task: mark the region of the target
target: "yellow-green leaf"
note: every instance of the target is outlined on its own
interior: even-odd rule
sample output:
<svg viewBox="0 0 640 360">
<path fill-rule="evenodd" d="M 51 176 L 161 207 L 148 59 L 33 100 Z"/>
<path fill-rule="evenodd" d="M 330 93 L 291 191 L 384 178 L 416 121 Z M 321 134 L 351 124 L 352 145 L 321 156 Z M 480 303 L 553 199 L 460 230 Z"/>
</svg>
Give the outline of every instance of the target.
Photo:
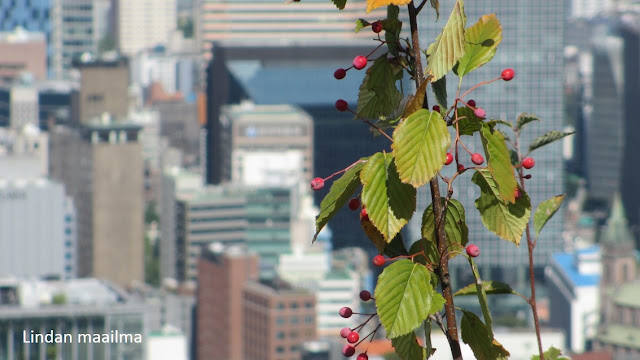
<svg viewBox="0 0 640 360">
<path fill-rule="evenodd" d="M 433 76 L 431 80 L 433 83 L 447 74 L 464 54 L 465 50 L 465 31 L 466 17 L 464 13 L 464 6 L 462 0 L 457 0 L 455 4 L 452 12 L 442 32 L 431 45 L 427 48 L 428 63 L 426 69 L 426 74 Z"/>
<path fill-rule="evenodd" d="M 427 359 L 428 355 L 427 353 L 427 349 L 420 346 L 417 340 L 416 336 L 414 332 L 409 333 L 396 338 L 392 339 L 392 345 L 395 349 L 397 355 L 403 360 L 422 360 Z"/>
<path fill-rule="evenodd" d="M 521 196 L 513 203 L 506 202 L 500 197 L 498 188 L 489 170 L 485 169 L 478 169 L 472 178 L 472 181 L 479 186 L 481 192 L 480 197 L 476 199 L 475 204 L 481 215 L 482 221 L 486 228 L 502 238 L 513 243 L 518 247 L 525 228 L 530 219 L 531 205 L 529 197 L 525 192 L 521 190 Z"/>
<path fill-rule="evenodd" d="M 423 185 L 430 181 L 443 166 L 446 159 L 446 154 L 451 142 L 450 136 L 445 122 L 439 112 L 420 109 L 405 119 L 394 131 L 392 148 L 402 182 L 418 187 Z"/>
<path fill-rule="evenodd" d="M 413 332 L 429 316 L 432 309 L 432 300 L 435 292 L 430 283 L 431 274 L 424 265 L 404 259 L 395 262 L 385 268 L 379 277 L 375 290 L 376 307 L 380 321 L 384 327 L 388 338 L 393 339 Z"/>
<path fill-rule="evenodd" d="M 470 346 L 477 360 L 497 360 L 508 359 L 510 353 L 496 340 L 492 337 L 487 329 L 478 316 L 471 312 L 463 310 L 463 316 L 461 322 L 461 335 L 462 341 Z"/>
<path fill-rule="evenodd" d="M 514 294 L 514 291 L 508 284 L 497 281 L 482 281 L 482 288 L 487 295 L 498 294 Z M 453 294 L 455 296 L 462 296 L 477 295 L 478 288 L 476 283 L 472 283 L 460 289 Z"/>
<path fill-rule="evenodd" d="M 468 241 L 468 229 L 465 220 L 465 211 L 463 206 L 458 200 L 450 199 L 445 218 L 445 230 L 447 237 L 447 248 L 450 254 L 450 258 L 455 257 L 466 245 Z M 430 204 L 423 214 L 422 223 L 422 237 L 437 245 L 436 225 L 434 217 L 433 204 Z M 444 204 L 445 198 L 441 198 L 441 203 Z M 451 244 L 457 244 L 455 246 Z"/>
<path fill-rule="evenodd" d="M 563 194 L 544 201 L 540 203 L 534 215 L 534 225 L 537 236 L 548 221 L 557 211 L 560 207 L 564 199 L 565 195 Z"/>
<path fill-rule="evenodd" d="M 396 81 L 396 75 L 393 67 L 384 55 L 378 58 L 368 69 L 359 90 L 357 111 L 359 115 L 365 118 L 377 118 L 391 114 L 398 106 L 402 99 L 402 95 L 395 85 Z"/>
<path fill-rule="evenodd" d="M 416 208 L 416 189 L 411 185 L 402 183 L 399 177 L 394 159 L 391 154 L 375 153 L 368 161 L 360 173 L 360 177 L 363 187 L 361 198 L 370 220 L 383 236 L 388 244 L 393 239 L 403 226 L 407 224 Z"/>
<path fill-rule="evenodd" d="M 428 82 L 424 80 L 418 89 L 415 94 L 411 99 L 406 107 L 403 112 L 403 117 L 407 117 L 412 114 L 423 108 L 424 99 Z"/>
<path fill-rule="evenodd" d="M 499 194 L 502 199 L 511 203 L 515 202 L 515 198 L 517 186 L 513 168 L 511 164 L 510 154 L 503 135 L 500 131 L 495 130 L 484 122 L 482 126 L 481 136 L 482 142 L 487 160 L 488 167 L 498 187 Z"/>
<path fill-rule="evenodd" d="M 480 131 L 483 123 L 482 119 L 475 116 L 474 112 L 471 108 L 467 107 L 457 107 L 458 126 L 459 134 L 462 135 L 468 135 L 472 136 L 475 132 Z"/>
<path fill-rule="evenodd" d="M 412 0 L 367 0 L 367 8 L 366 12 L 369 13 L 373 10 L 383 6 L 394 5 L 405 5 L 409 4 Z"/>
<path fill-rule="evenodd" d="M 502 27 L 495 14 L 490 14 L 481 16 L 476 24 L 466 29 L 465 36 L 465 52 L 463 57 L 459 61 L 455 69 L 456 73 L 461 77 L 489 62 L 495 54 L 497 47 L 502 40 Z"/>
</svg>

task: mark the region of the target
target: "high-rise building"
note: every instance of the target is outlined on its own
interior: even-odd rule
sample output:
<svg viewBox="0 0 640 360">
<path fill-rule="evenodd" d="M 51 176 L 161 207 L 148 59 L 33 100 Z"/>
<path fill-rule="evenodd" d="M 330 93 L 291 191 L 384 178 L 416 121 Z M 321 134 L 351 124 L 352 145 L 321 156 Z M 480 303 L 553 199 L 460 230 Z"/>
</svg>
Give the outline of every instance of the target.
<svg viewBox="0 0 640 360">
<path fill-rule="evenodd" d="M 62 76 L 56 76 L 56 78 L 67 78 L 69 70 L 72 68 L 73 62 L 84 54 L 95 56 L 98 54 L 98 44 L 100 40 L 100 34 L 97 28 L 99 21 L 97 21 L 98 12 L 96 8 L 96 0 L 50 0 L 52 3 L 54 14 L 52 18 L 52 27 L 61 29 L 56 35 L 53 40 L 55 45 L 60 49 L 55 51 L 61 55 L 61 66 Z"/>
<path fill-rule="evenodd" d="M 112 9 L 114 18 L 116 21 L 116 28 L 111 31 L 115 32 L 116 47 L 121 53 L 129 56 L 134 55 L 143 50 L 147 50 L 159 45 L 167 45 L 171 34 L 177 28 L 177 9 L 176 0 L 138 0 L 134 1 L 126 0 L 114 0 Z"/>
<path fill-rule="evenodd" d="M 233 246 L 227 248 L 215 246 L 205 248 L 198 262 L 198 278 L 196 320 L 196 360 L 212 360 L 243 359 L 245 343 L 244 329 L 246 325 L 243 319 L 246 313 L 244 307 L 244 286 L 249 280 L 258 278 L 258 259 L 256 255 L 247 253 L 245 248 Z"/>
<path fill-rule="evenodd" d="M 143 184 L 143 171 L 142 148 L 138 138 L 140 127 L 132 124 L 111 122 L 107 116 L 99 123 L 87 124 L 74 129 L 58 126 L 50 131 L 50 173 L 52 178 L 64 183 L 73 199 L 77 210 L 78 258 L 78 276 L 92 276 L 105 279 L 124 287 L 144 281 Z"/>
<path fill-rule="evenodd" d="M 0 61 L 0 82 L 9 82 L 18 78 L 21 73 L 30 73 L 37 80 L 45 80 L 47 77 L 47 65 L 46 42 L 44 33 L 26 31 L 24 28 L 18 27 L 12 32 L 0 32 L 0 51 L 3 55 Z"/>
<path fill-rule="evenodd" d="M 498 77 L 504 68 L 513 68 L 516 74 L 515 79 L 509 82 L 497 82 L 477 89 L 466 98 L 476 100 L 477 104 L 485 110 L 488 117 L 514 122 L 518 115 L 524 112 L 533 114 L 541 118 L 540 122 L 530 123 L 522 133 L 521 148 L 526 150 L 533 139 L 551 130 L 564 130 L 564 45 L 565 3 L 549 0 L 519 4 L 504 0 L 492 1 L 482 0 L 465 3 L 467 26 L 471 26 L 484 14 L 495 13 L 502 26 L 503 39 L 492 61 L 464 77 L 463 91 L 480 82 Z M 523 240 L 519 247 L 506 242 L 484 228 L 474 202 L 480 195 L 479 187 L 469 183 L 474 171 L 467 171 L 454 182 L 454 198 L 460 200 L 465 207 L 470 239 L 481 247 L 482 255 L 476 260 L 485 278 L 502 279 L 514 286 L 525 285 L 525 267 L 528 262 L 527 247 Z M 531 156 L 535 158 L 536 166 L 526 172 L 533 177 L 526 182 L 526 189 L 531 199 L 534 212 L 539 203 L 563 192 L 564 172 L 562 154 L 562 142 L 558 141 L 533 152 Z M 557 215 L 548 222 L 538 240 L 534 255 L 537 275 L 542 276 L 544 267 L 550 260 L 552 253 L 562 250 L 562 215 Z M 454 3 L 440 3 L 441 21 L 421 21 L 420 37 L 424 49 L 441 33 L 442 17 L 446 19 Z M 418 214 L 427 207 L 431 198 L 427 191 L 418 195 Z M 449 75 L 447 81 L 449 88 L 449 104 L 453 101 L 452 95 L 456 94 L 457 76 Z M 473 151 L 482 151 L 482 145 L 476 135 L 476 140 L 464 142 Z M 452 261 L 452 270 L 467 271 L 468 265 L 462 261 Z M 414 241 L 419 238 L 419 215 L 412 231 Z M 449 176 L 452 169 L 445 168 L 443 175 Z M 467 165 L 471 162 L 462 155 L 462 163 Z M 464 286 L 471 277 L 458 273 L 465 278 Z M 432 95 L 429 99 L 431 105 L 435 102 Z M 434 13 L 426 16 L 436 17 Z"/>
</svg>

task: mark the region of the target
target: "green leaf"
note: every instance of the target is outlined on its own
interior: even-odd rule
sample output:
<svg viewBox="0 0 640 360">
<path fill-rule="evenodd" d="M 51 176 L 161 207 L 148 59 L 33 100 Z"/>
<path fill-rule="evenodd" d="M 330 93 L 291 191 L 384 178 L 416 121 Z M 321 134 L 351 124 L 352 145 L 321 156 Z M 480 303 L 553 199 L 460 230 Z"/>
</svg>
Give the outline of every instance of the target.
<svg viewBox="0 0 640 360">
<path fill-rule="evenodd" d="M 481 129 L 483 123 L 482 119 L 475 116 L 474 112 L 471 108 L 467 107 L 459 107 L 457 110 L 458 124 L 458 128 L 460 135 L 472 135 Z M 455 128 L 455 123 L 453 124 L 454 128 Z"/>
<path fill-rule="evenodd" d="M 385 40 L 387 43 L 387 47 L 390 53 L 394 56 L 399 56 L 399 52 L 398 48 L 400 40 L 400 35 L 402 27 L 402 23 L 399 19 L 399 7 L 395 5 L 391 5 L 387 7 L 387 19 L 383 20 L 382 23 L 384 30 Z"/>
<path fill-rule="evenodd" d="M 394 69 L 387 59 L 385 54 L 376 59 L 372 66 L 367 69 L 365 77 L 360 87 L 357 111 L 362 117 L 369 118 L 377 118 L 388 115 L 394 111 L 402 99 L 402 95 L 395 85 L 396 84 Z"/>
<path fill-rule="evenodd" d="M 430 0 L 430 3 L 432 7 L 436 12 L 437 16 L 436 20 L 440 19 L 439 18 L 439 0 Z"/>
<path fill-rule="evenodd" d="M 361 18 L 356 20 L 356 24 L 355 31 L 357 33 L 365 27 L 370 26 L 370 23 L 366 20 Z"/>
<path fill-rule="evenodd" d="M 535 150 L 541 147 L 575 133 L 575 131 L 569 132 L 551 131 L 537 138 L 530 144 L 528 152 L 530 153 Z"/>
<path fill-rule="evenodd" d="M 339 10 L 343 10 L 345 8 L 347 0 L 332 0 L 332 1 L 336 6 Z"/>
<path fill-rule="evenodd" d="M 502 199 L 511 203 L 515 202 L 515 198 L 517 186 L 513 168 L 511 164 L 509 149 L 508 149 L 503 136 L 501 132 L 494 129 L 486 123 L 482 125 L 481 137 L 482 142 L 487 159 L 487 164 L 492 176 L 495 181 L 498 188 L 499 194 Z"/>
<path fill-rule="evenodd" d="M 482 281 L 482 289 L 484 289 L 485 293 L 489 295 L 498 294 L 515 294 L 514 290 L 507 284 L 502 282 L 496 281 Z M 455 296 L 462 296 L 477 295 L 477 286 L 474 282 L 460 289 L 453 294 Z"/>
<path fill-rule="evenodd" d="M 455 4 L 452 12 L 442 32 L 431 45 L 427 48 L 428 63 L 425 73 L 433 76 L 432 82 L 436 81 L 447 74 L 464 54 L 465 50 L 465 31 L 466 17 L 464 13 L 463 4 L 463 0 L 457 0 Z"/>
<path fill-rule="evenodd" d="M 462 250 L 466 245 L 468 241 L 468 229 L 465 220 L 465 211 L 463 206 L 458 200 L 450 199 L 445 218 L 445 230 L 447 237 L 447 248 L 449 252 L 458 251 Z M 424 212 L 422 219 L 422 237 L 428 240 L 434 244 L 437 244 L 436 226 L 434 217 L 433 204 L 430 204 Z M 441 198 L 441 203 L 444 204 L 446 198 Z M 450 254 L 450 258 L 454 258 L 457 254 Z M 452 244 L 458 244 L 458 246 L 452 246 Z"/>
<path fill-rule="evenodd" d="M 483 224 L 491 231 L 500 237 L 519 246 L 520 241 L 524 230 L 530 218 L 531 206 L 529 196 L 521 190 L 521 197 L 513 203 L 509 203 L 505 201 L 500 197 L 498 188 L 489 170 L 483 169 L 478 169 L 471 180 L 480 187 L 481 192 L 480 197 L 476 199 L 475 204 L 480 213 Z"/>
<path fill-rule="evenodd" d="M 475 279 L 476 287 L 476 291 L 479 302 L 483 315 L 485 322 L 485 327 L 488 332 L 490 337 L 493 338 L 492 319 L 488 305 L 487 297 L 482 285 L 482 281 L 477 267 L 472 257 L 468 257 L 468 260 L 471 267 Z"/>
<path fill-rule="evenodd" d="M 523 113 L 518 116 L 516 123 L 516 129 L 519 131 L 527 124 L 534 121 L 539 121 L 541 120 L 537 117 L 533 115 L 525 113 Z"/>
<path fill-rule="evenodd" d="M 333 183 L 328 194 L 323 199 L 320 205 L 320 212 L 316 217 L 316 232 L 313 238 L 313 242 L 315 242 L 320 232 L 328 222 L 346 203 L 350 198 L 354 192 L 360 185 L 360 178 L 359 176 L 367 158 L 361 158 L 359 162 L 348 170 L 337 180 Z"/>
<path fill-rule="evenodd" d="M 520 165 L 520 161 L 518 157 L 518 155 L 516 151 L 512 149 L 509 150 L 511 163 L 514 166 L 516 166 Z"/>
<path fill-rule="evenodd" d="M 413 331 L 409 333 L 398 337 L 391 340 L 392 344 L 396 351 L 396 354 L 403 360 L 422 360 L 427 359 L 428 356 L 426 348 L 422 348 L 417 341 L 417 338 Z"/>
<path fill-rule="evenodd" d="M 511 122 L 499 119 L 492 119 L 486 123 L 492 127 L 493 127 L 498 124 L 505 125 L 511 128 L 513 128 L 513 126 L 511 123 Z M 505 138 L 506 140 L 506 135 Z"/>
<path fill-rule="evenodd" d="M 414 261 L 424 264 L 428 263 L 438 265 L 440 261 L 439 251 L 438 253 L 437 245 L 433 242 L 424 238 L 422 238 L 411 245 L 409 252 L 411 255 L 419 253 L 423 250 L 426 255 L 426 259 L 423 255 L 419 255 L 414 258 Z"/>
<path fill-rule="evenodd" d="M 494 14 L 489 14 L 481 16 L 478 22 L 466 30 L 465 35 L 465 49 L 464 56 L 460 58 L 456 70 L 457 76 L 462 77 L 474 70 L 482 66 L 491 60 L 495 54 L 497 47 L 502 40 L 502 26 Z"/>
<path fill-rule="evenodd" d="M 367 8 L 366 13 L 370 13 L 373 10 L 380 7 L 385 6 L 406 5 L 412 1 L 410 0 L 367 0 Z"/>
<path fill-rule="evenodd" d="M 386 267 L 379 277 L 375 291 L 376 305 L 380 321 L 386 331 L 388 338 L 393 339 L 406 334 L 412 333 L 414 329 L 418 328 L 429 315 L 432 308 L 432 302 L 434 291 L 430 283 L 431 274 L 424 265 L 413 262 L 407 259 L 397 261 Z"/>
<path fill-rule="evenodd" d="M 536 233 L 536 238 L 542 229 L 548 221 L 557 211 L 560 207 L 564 199 L 565 195 L 558 195 L 550 199 L 544 201 L 540 203 L 534 215 L 534 226 Z"/>
<path fill-rule="evenodd" d="M 570 360 L 570 358 L 563 356 L 560 350 L 552 346 L 547 350 L 543 352 L 545 360 Z M 530 360 L 538 360 L 540 359 L 540 355 L 533 355 Z"/>
<path fill-rule="evenodd" d="M 390 243 L 385 246 L 384 250 L 384 254 L 391 258 L 393 257 L 409 255 L 409 254 L 404 244 L 404 239 L 403 241 L 402 233 L 398 233 Z"/>
<path fill-rule="evenodd" d="M 428 82 L 424 81 L 417 90 L 416 93 L 406 107 L 403 112 L 403 117 L 405 118 L 423 108 L 424 99 Z"/>
<path fill-rule="evenodd" d="M 421 109 L 405 119 L 401 124 L 397 126 L 393 134 L 393 141 L 392 146 L 401 180 L 412 185 L 417 188 L 429 182 L 444 165 L 451 140 L 446 124 L 438 112 Z"/>
<path fill-rule="evenodd" d="M 435 95 L 436 101 L 440 106 L 442 110 L 448 109 L 447 102 L 446 77 L 444 75 L 442 78 L 432 83 L 432 88 Z"/>
<path fill-rule="evenodd" d="M 491 360 L 506 359 L 510 356 L 509 352 L 504 349 L 501 344 L 492 337 L 487 329 L 478 316 L 471 312 L 463 310 L 463 316 L 461 322 L 461 335 L 462 341 L 470 346 L 477 360 Z"/>
<path fill-rule="evenodd" d="M 416 208 L 416 189 L 410 185 L 401 183 L 392 154 L 375 153 L 368 161 L 361 171 L 360 176 L 363 186 L 361 198 L 363 205 L 367 210 L 368 217 L 388 243 L 394 238 L 403 226 L 407 224 Z"/>
</svg>

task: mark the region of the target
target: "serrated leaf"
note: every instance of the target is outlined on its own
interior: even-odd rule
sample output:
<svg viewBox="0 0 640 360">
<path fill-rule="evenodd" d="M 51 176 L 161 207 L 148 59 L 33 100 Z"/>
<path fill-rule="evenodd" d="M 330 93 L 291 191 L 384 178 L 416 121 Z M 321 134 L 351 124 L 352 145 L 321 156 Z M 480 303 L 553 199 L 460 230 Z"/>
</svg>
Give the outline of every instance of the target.
<svg viewBox="0 0 640 360">
<path fill-rule="evenodd" d="M 415 94 L 404 110 L 403 115 L 405 118 L 423 108 L 424 99 L 428 82 L 424 81 L 417 90 Z"/>
<path fill-rule="evenodd" d="M 390 243 L 385 246 L 384 250 L 384 254 L 390 258 L 400 256 L 405 256 L 409 254 L 405 246 L 403 238 L 402 233 L 398 233 Z"/>
<path fill-rule="evenodd" d="M 552 347 L 543 352 L 545 360 L 570 360 L 570 358 L 563 356 L 560 350 L 552 346 Z M 533 355 L 530 360 L 538 360 L 540 359 L 540 355 Z"/>
<path fill-rule="evenodd" d="M 439 18 L 439 0 L 430 0 L 431 7 L 436 11 L 437 16 L 436 20 L 440 19 Z"/>
<path fill-rule="evenodd" d="M 498 188 L 499 194 L 502 199 L 511 203 L 515 202 L 515 198 L 517 186 L 517 182 L 515 178 L 513 167 L 511 164 L 510 155 L 502 133 L 496 130 L 492 129 L 490 125 L 484 123 L 482 126 L 481 137 L 483 146 L 487 160 L 488 167 Z"/>
<path fill-rule="evenodd" d="M 368 239 L 370 239 L 378 251 L 379 254 L 383 254 L 386 248 L 387 242 L 382 234 L 375 226 L 371 221 L 369 217 L 364 217 L 360 216 L 360 220 L 361 226 L 364 232 Z"/>
<path fill-rule="evenodd" d="M 465 247 L 468 241 L 468 229 L 465 220 L 465 211 L 463 206 L 457 199 L 450 199 L 445 218 L 445 230 L 447 237 L 447 248 L 450 254 L 450 259 L 459 254 L 451 252 L 459 251 Z M 436 224 L 434 219 L 433 204 L 430 204 L 425 210 L 423 214 L 421 232 L 422 230 L 422 237 L 428 240 L 434 244 L 437 244 Z M 445 198 L 441 198 L 441 203 L 444 204 Z M 458 246 L 451 245 L 458 244 Z"/>
<path fill-rule="evenodd" d="M 357 33 L 365 27 L 370 26 L 370 23 L 366 20 L 361 18 L 356 20 L 356 24 L 355 31 Z"/>
<path fill-rule="evenodd" d="M 417 341 L 417 338 L 414 332 L 410 332 L 410 333 L 400 336 L 391 340 L 392 345 L 395 349 L 396 354 L 403 360 L 422 360 L 427 359 L 428 355 L 426 348 L 421 347 Z"/>
<path fill-rule="evenodd" d="M 477 360 L 489 360 L 508 359 L 510 353 L 498 342 L 490 334 L 485 325 L 478 316 L 471 312 L 463 310 L 463 316 L 461 322 L 461 337 L 463 342 L 470 346 Z"/>
<path fill-rule="evenodd" d="M 481 16 L 476 24 L 466 29 L 465 34 L 465 49 L 464 56 L 460 58 L 456 70 L 456 74 L 461 77 L 482 66 L 491 60 L 495 54 L 497 47 L 502 40 L 502 27 L 495 14 L 489 14 Z"/>
<path fill-rule="evenodd" d="M 431 81 L 435 82 L 447 74 L 464 54 L 465 50 L 465 31 L 466 17 L 464 13 L 463 0 L 457 0 L 454 6 L 451 14 L 442 32 L 431 45 L 427 48 L 428 64 L 424 73 L 433 77 Z"/>
<path fill-rule="evenodd" d="M 480 187 L 481 192 L 480 197 L 476 199 L 475 204 L 481 215 L 482 221 L 486 228 L 500 237 L 519 246 L 522 235 L 530 217 L 531 207 L 530 199 L 526 193 L 520 189 L 522 195 L 513 203 L 509 203 L 505 201 L 500 197 L 498 188 L 489 170 L 485 169 L 478 169 L 471 180 Z"/>
<path fill-rule="evenodd" d="M 541 147 L 570 135 L 572 135 L 576 131 L 569 132 L 551 131 L 539 137 L 532 141 L 529 147 L 529 153 Z"/>
<path fill-rule="evenodd" d="M 414 329 L 418 328 L 429 315 L 432 307 L 432 300 L 434 292 L 430 282 L 431 274 L 424 265 L 412 262 L 406 258 L 395 262 L 385 268 L 379 277 L 375 290 L 376 305 L 379 318 L 386 331 L 388 338 L 393 339 L 406 334 L 412 333 Z"/>
<path fill-rule="evenodd" d="M 446 154 L 451 142 L 449 133 L 446 124 L 438 112 L 421 109 L 408 117 L 394 129 L 392 146 L 401 180 L 416 187 L 422 186 L 431 180 L 442 167 L 446 159 Z"/>
<path fill-rule="evenodd" d="M 406 5 L 412 1 L 413 0 L 367 0 L 367 8 L 366 13 L 370 13 L 371 11 L 383 6 L 396 5 Z"/>
<path fill-rule="evenodd" d="M 345 8 L 347 0 L 332 0 L 332 1 L 336 6 L 339 10 L 343 10 Z"/>
<path fill-rule="evenodd" d="M 385 55 L 376 59 L 373 65 L 367 69 L 365 77 L 360 87 L 357 111 L 360 116 L 367 118 L 377 118 L 388 115 L 394 111 L 402 99 L 402 95 L 395 85 L 396 81 L 393 67 L 388 61 Z"/>
<path fill-rule="evenodd" d="M 440 106 L 442 110 L 448 109 L 447 102 L 446 76 L 443 76 L 442 78 L 432 83 L 432 88 L 435 95 L 436 101 Z"/>
<path fill-rule="evenodd" d="M 488 305 L 487 295 L 482 286 L 482 282 L 477 266 L 474 261 L 472 257 L 467 257 L 474 276 L 475 280 L 477 296 L 478 298 L 485 322 L 485 327 L 489 334 L 490 338 L 493 338 L 492 319 Z"/>
<path fill-rule="evenodd" d="M 436 266 L 438 266 L 440 262 L 439 252 L 435 243 L 429 240 L 423 238 L 415 242 L 414 242 L 410 248 L 409 253 L 411 255 L 417 254 L 423 251 L 426 255 L 426 258 L 421 254 L 415 257 L 414 256 L 414 261 L 418 262 L 422 264 L 433 264 Z"/>
<path fill-rule="evenodd" d="M 513 289 L 507 284 L 502 282 L 496 281 L 482 281 L 482 287 L 486 294 L 490 295 L 497 294 L 514 294 Z M 455 296 L 462 296 L 477 295 L 477 286 L 474 282 L 460 289 L 453 294 Z"/>
<path fill-rule="evenodd" d="M 359 162 L 348 170 L 337 180 L 333 183 L 328 194 L 323 199 L 320 205 L 320 212 L 316 217 L 316 232 L 313 238 L 313 242 L 315 242 L 320 232 L 328 222 L 346 203 L 350 198 L 354 192 L 361 184 L 359 176 L 367 158 L 361 158 Z"/>
<path fill-rule="evenodd" d="M 402 27 L 402 23 L 399 19 L 399 7 L 394 5 L 387 6 L 387 17 L 382 23 L 384 30 L 385 41 L 387 42 L 387 47 L 390 53 L 394 56 L 399 56 L 399 52 L 398 48 L 400 39 L 399 37 L 401 32 Z"/>
<path fill-rule="evenodd" d="M 499 119 L 492 119 L 486 123 L 488 124 L 488 125 L 493 127 L 494 126 L 498 124 L 505 125 L 511 128 L 513 128 L 513 126 L 511 123 L 511 122 Z M 506 135 L 505 138 L 506 140 Z"/>
<path fill-rule="evenodd" d="M 525 113 L 523 113 L 518 116 L 516 123 L 516 129 L 520 130 L 524 127 L 523 126 L 531 122 L 535 121 L 539 121 L 541 120 L 537 117 L 533 115 Z"/>
<path fill-rule="evenodd" d="M 520 165 L 520 161 L 518 157 L 518 155 L 516 151 L 512 149 L 509 150 L 511 163 L 514 166 L 516 166 Z"/>
<path fill-rule="evenodd" d="M 458 125 L 459 135 L 472 135 L 481 129 L 483 123 L 482 119 L 475 116 L 474 112 L 471 108 L 467 107 L 460 107 L 457 109 Z M 455 127 L 455 123 L 453 126 Z"/>
<path fill-rule="evenodd" d="M 534 215 L 534 226 L 536 233 L 536 238 L 542 229 L 548 221 L 557 211 L 560 207 L 564 199 L 565 195 L 559 195 L 544 201 L 540 203 Z"/>
<path fill-rule="evenodd" d="M 387 243 L 394 238 L 403 226 L 407 224 L 416 208 L 416 189 L 410 185 L 401 183 L 393 156 L 389 154 L 377 153 L 370 158 L 360 173 L 360 177 L 363 187 L 361 198 L 363 204 L 371 221 L 383 236 Z"/>
</svg>

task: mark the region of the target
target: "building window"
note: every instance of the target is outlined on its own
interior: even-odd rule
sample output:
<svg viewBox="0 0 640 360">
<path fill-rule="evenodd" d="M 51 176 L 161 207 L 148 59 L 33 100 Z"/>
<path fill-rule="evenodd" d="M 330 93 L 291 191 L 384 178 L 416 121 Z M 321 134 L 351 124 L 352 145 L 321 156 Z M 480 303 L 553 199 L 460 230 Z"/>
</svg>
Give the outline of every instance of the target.
<svg viewBox="0 0 640 360">
<path fill-rule="evenodd" d="M 305 323 L 313 323 L 314 319 L 314 317 L 312 316 L 306 316 L 305 319 Z"/>
<path fill-rule="evenodd" d="M 305 306 L 307 309 L 313 308 L 313 303 L 311 302 L 307 302 L 306 301 Z"/>
<path fill-rule="evenodd" d="M 277 338 L 280 339 L 284 339 L 285 337 L 285 333 L 281 331 L 277 333 Z"/>
<path fill-rule="evenodd" d="M 277 348 L 276 346 L 276 352 L 279 353 L 283 353 L 285 350 L 286 349 L 282 346 L 278 346 Z"/>
<path fill-rule="evenodd" d="M 298 317 L 291 317 L 290 322 L 292 324 L 298 324 L 299 322 L 299 321 Z"/>
<path fill-rule="evenodd" d="M 285 309 L 285 307 L 284 303 L 280 302 L 279 304 L 278 302 L 277 308 L 281 310 L 284 309 Z"/>
<path fill-rule="evenodd" d="M 276 320 L 276 324 L 278 325 L 282 325 L 286 322 L 285 321 L 283 317 L 278 317 Z"/>
<path fill-rule="evenodd" d="M 290 308 L 293 309 L 298 309 L 299 306 L 297 302 L 294 302 L 290 304 Z"/>
</svg>

